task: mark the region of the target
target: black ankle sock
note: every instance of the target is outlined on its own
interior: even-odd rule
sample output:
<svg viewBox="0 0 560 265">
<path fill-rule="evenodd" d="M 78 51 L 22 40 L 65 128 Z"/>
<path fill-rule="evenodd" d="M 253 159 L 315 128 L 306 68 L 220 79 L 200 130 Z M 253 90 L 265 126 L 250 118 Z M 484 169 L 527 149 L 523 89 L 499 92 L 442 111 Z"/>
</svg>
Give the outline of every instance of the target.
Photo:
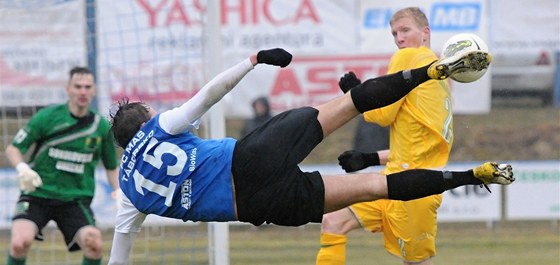
<svg viewBox="0 0 560 265">
<path fill-rule="evenodd" d="M 350 93 L 356 109 L 361 113 L 386 106 L 396 102 L 408 94 L 409 92 L 420 84 L 431 79 L 427 73 L 428 66 L 423 66 L 425 67 L 402 71 L 392 74 L 367 80 L 363 83 L 351 89 Z"/>
<path fill-rule="evenodd" d="M 467 170 L 469 171 L 461 172 L 455 172 L 445 171 L 443 172 L 444 180 L 446 184 L 446 190 L 453 189 L 460 186 L 467 185 L 478 185 L 482 184 L 482 181 L 474 177 L 474 175 L 473 170 Z"/>
<path fill-rule="evenodd" d="M 399 200 L 403 200 L 403 201 L 416 199 L 435 194 L 439 194 L 445 191 L 445 183 L 442 172 L 422 169 L 414 169 L 392 174 L 386 175 L 387 181 L 388 199 Z"/>
<path fill-rule="evenodd" d="M 475 185 L 483 183 L 474 177 L 473 170 L 462 172 L 439 171 L 422 169 L 412 169 L 414 170 L 409 170 L 387 175 L 388 199 L 399 200 L 403 200 L 403 201 L 416 199 L 431 195 L 440 194 L 447 190 L 455 188 L 460 186 L 472 184 Z"/>
</svg>

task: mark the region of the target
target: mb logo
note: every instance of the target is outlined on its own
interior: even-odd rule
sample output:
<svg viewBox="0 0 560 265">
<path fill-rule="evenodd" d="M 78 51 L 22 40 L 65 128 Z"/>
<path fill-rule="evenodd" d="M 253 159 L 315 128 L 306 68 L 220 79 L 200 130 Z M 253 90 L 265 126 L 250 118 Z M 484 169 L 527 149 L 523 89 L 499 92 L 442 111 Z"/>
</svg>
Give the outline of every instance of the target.
<svg viewBox="0 0 560 265">
<path fill-rule="evenodd" d="M 437 3 L 432 6 L 431 14 L 429 18 L 432 30 L 443 31 L 452 31 L 465 30 L 474 31 L 479 30 L 482 10 L 482 4 L 479 2 L 465 2 L 461 3 Z"/>
</svg>

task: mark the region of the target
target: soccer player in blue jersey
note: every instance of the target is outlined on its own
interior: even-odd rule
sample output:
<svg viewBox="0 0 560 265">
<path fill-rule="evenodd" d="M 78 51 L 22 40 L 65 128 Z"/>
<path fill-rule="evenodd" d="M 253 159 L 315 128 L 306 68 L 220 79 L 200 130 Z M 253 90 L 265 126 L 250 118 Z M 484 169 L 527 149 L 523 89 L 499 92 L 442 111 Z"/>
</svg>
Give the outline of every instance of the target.
<svg viewBox="0 0 560 265">
<path fill-rule="evenodd" d="M 366 81 L 342 96 L 315 107 L 304 107 L 280 113 L 239 140 L 230 138 L 218 139 L 201 139 L 190 131 L 198 127 L 200 118 L 259 63 L 286 67 L 291 61 L 292 55 L 281 48 L 261 51 L 218 75 L 207 84 L 192 98 L 180 106 L 159 114 L 142 102 L 120 101 L 117 112 L 111 114 L 113 132 L 118 145 L 124 148 L 119 176 L 119 182 L 122 192 L 109 264 L 127 264 L 135 235 L 148 214 L 193 221 L 243 221 L 257 226 L 266 222 L 286 226 L 297 226 L 312 222 L 321 222 L 324 213 L 334 211 L 358 202 L 387 198 L 397 200 L 410 200 L 442 192 L 462 185 L 495 183 L 508 185 L 514 180 L 511 166 L 488 162 L 472 170 L 461 172 L 454 172 L 417 169 L 386 175 L 371 173 L 340 176 L 323 176 L 318 172 L 302 172 L 298 165 L 324 138 L 359 114 L 397 101 L 422 82 L 450 77 L 460 67 L 474 70 L 487 67 L 491 59 L 489 54 L 481 52 L 458 57 L 444 59 L 423 67 L 399 72 Z"/>
</svg>

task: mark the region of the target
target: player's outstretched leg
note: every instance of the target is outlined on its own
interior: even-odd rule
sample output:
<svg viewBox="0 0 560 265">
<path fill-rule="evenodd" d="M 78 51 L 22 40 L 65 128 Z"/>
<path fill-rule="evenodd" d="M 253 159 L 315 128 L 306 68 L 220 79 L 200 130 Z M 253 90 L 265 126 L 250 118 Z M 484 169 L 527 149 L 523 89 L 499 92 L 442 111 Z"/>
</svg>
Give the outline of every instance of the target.
<svg viewBox="0 0 560 265">
<path fill-rule="evenodd" d="M 325 213 L 340 209 L 357 202 L 377 200 L 378 199 L 387 199 L 407 201 L 441 193 L 465 185 L 499 184 L 504 185 L 508 185 L 515 181 L 513 177 L 512 166 L 505 164 L 499 165 L 493 162 L 487 162 L 480 166 L 466 171 L 455 171 L 420 169 L 412 169 L 386 175 L 381 175 L 373 173 L 359 173 L 346 175 L 342 178 L 335 176 L 323 176 L 325 187 Z"/>
<path fill-rule="evenodd" d="M 489 53 L 481 51 L 473 51 L 450 57 L 441 59 L 431 64 L 414 69 L 401 71 L 391 74 L 370 79 L 352 88 L 341 98 L 335 99 L 316 107 L 319 111 L 318 119 L 323 129 L 323 135 L 325 137 L 360 113 L 387 106 L 396 102 L 405 96 L 417 86 L 429 80 L 436 79 L 446 79 L 456 73 L 462 73 L 466 71 L 479 71 L 487 68 L 493 58 Z"/>
<path fill-rule="evenodd" d="M 495 184 L 508 185 L 515 181 L 511 165 L 505 164 L 498 164 L 495 162 L 487 162 L 482 165 L 473 169 L 474 177 L 482 181 L 486 189 L 490 192 L 490 190 L 487 185 L 490 184 Z"/>
<path fill-rule="evenodd" d="M 452 77 L 455 73 L 459 73 L 471 71 L 481 71 L 488 68 L 492 60 L 492 56 L 488 52 L 480 51 L 471 51 L 465 53 L 459 54 L 441 59 L 435 62 L 430 66 L 428 70 L 428 74 L 431 78 L 440 80 Z"/>
<path fill-rule="evenodd" d="M 511 165 L 505 164 L 498 164 L 494 162 L 487 162 L 482 165 L 467 171 L 437 171 L 422 169 L 409 170 L 387 175 L 387 181 L 388 199 L 401 200 L 410 200 L 441 193 L 448 190 L 465 185 L 478 185 L 495 184 L 508 185 L 515 181 L 513 174 Z"/>
<path fill-rule="evenodd" d="M 341 126 L 349 121 L 360 113 L 389 105 L 396 102 L 405 96 L 416 87 L 422 83 L 433 79 L 428 74 L 429 64 L 419 68 L 397 72 L 392 74 L 381 76 L 367 80 L 361 84 L 351 88 L 350 92 L 341 97 L 329 101 L 316 107 L 319 111 L 318 119 L 323 129 L 323 135 L 325 137 Z"/>
</svg>

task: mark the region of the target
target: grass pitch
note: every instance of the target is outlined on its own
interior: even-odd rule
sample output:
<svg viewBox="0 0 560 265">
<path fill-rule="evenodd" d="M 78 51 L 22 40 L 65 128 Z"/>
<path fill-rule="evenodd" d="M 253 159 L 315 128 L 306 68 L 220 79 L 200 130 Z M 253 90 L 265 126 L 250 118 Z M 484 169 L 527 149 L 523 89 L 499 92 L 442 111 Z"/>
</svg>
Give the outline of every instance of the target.
<svg viewBox="0 0 560 265">
<path fill-rule="evenodd" d="M 497 223 L 490 227 L 485 223 L 446 223 L 440 224 L 437 240 L 437 254 L 434 264 L 461 265 L 525 265 L 529 264 L 560 265 L 560 232 L 557 221 L 532 221 L 530 222 L 515 222 Z M 262 264 L 273 265 L 284 265 L 315 264 L 315 256 L 319 246 L 320 225 L 312 224 L 299 227 L 281 227 L 270 225 L 255 227 L 248 225 L 230 225 L 230 265 Z M 171 264 L 208 264 L 206 228 L 205 224 L 195 226 L 144 228 L 135 244 L 131 260 L 131 265 L 146 264 L 166 265 Z M 382 235 L 356 230 L 349 234 L 347 253 L 347 264 L 393 265 L 402 263 L 384 250 Z M 81 252 L 69 254 L 66 250 L 58 230 L 52 228 L 45 234 L 47 242 L 35 243 L 26 264 L 81 264 Z M 104 235 L 105 243 L 104 265 L 108 260 L 112 231 L 106 230 Z M 7 250 L 9 239 L 9 232 L 3 229 L 0 233 L 0 247 Z M 0 262 L 5 262 L 5 250 L 0 257 Z"/>
</svg>

